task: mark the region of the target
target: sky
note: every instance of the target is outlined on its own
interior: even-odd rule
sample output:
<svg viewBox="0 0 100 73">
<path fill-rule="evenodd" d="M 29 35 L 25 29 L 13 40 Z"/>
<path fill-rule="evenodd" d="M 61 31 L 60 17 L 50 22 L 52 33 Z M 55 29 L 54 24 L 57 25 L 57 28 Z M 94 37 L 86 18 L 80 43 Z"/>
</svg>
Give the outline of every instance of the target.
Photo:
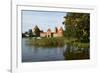
<svg viewBox="0 0 100 73">
<path fill-rule="evenodd" d="M 22 16 L 21 20 L 22 28 L 22 32 L 25 32 L 29 30 L 29 29 L 33 29 L 36 25 L 40 28 L 39 29 L 44 31 L 45 33 L 49 27 L 51 30 L 51 31 L 55 31 L 55 27 L 62 27 L 64 30 L 64 25 L 62 23 L 64 20 L 64 16 L 68 13 L 64 12 L 56 12 L 50 11 L 52 12 L 48 11 L 50 12 L 44 11 L 36 11 L 22 10 L 21 13 L 21 18 Z"/>
</svg>

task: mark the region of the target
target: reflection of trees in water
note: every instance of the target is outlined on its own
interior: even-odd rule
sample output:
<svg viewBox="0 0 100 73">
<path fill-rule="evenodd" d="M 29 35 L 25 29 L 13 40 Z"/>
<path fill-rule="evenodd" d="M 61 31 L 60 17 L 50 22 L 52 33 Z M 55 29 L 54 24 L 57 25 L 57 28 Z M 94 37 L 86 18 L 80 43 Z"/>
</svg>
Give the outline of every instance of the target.
<svg viewBox="0 0 100 73">
<path fill-rule="evenodd" d="M 87 49 L 86 47 L 85 49 L 83 48 L 79 49 L 81 48 L 75 48 L 71 46 L 68 45 L 66 48 L 66 49 L 63 54 L 66 61 L 67 60 L 74 60 L 85 59 L 89 59 L 90 57 L 89 48 Z"/>
</svg>

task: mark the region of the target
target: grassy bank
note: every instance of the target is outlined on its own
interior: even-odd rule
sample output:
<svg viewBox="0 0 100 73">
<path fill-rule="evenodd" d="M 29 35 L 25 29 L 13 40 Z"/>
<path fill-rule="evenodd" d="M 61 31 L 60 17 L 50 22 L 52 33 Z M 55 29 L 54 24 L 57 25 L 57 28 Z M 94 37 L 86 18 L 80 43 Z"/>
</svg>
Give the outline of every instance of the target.
<svg viewBox="0 0 100 73">
<path fill-rule="evenodd" d="M 82 48 L 89 48 L 89 43 L 83 43 L 76 40 L 78 39 L 70 38 L 61 37 L 57 37 L 55 38 L 46 38 L 36 39 L 32 39 L 28 40 L 29 44 L 39 47 L 63 47 L 65 44 L 68 45 L 75 47 Z"/>
<path fill-rule="evenodd" d="M 42 38 L 40 39 L 30 39 L 30 41 L 29 41 L 31 45 L 33 45 L 39 47 L 63 47 L 65 44 L 63 40 L 63 38 Z"/>
</svg>

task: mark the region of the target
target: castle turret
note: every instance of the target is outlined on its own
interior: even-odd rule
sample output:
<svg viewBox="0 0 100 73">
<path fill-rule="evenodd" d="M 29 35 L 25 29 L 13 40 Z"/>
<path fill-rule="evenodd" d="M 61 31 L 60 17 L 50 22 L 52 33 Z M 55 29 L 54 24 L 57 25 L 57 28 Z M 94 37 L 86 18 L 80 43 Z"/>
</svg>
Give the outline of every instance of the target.
<svg viewBox="0 0 100 73">
<path fill-rule="evenodd" d="M 63 36 L 63 28 L 61 26 L 58 31 L 58 35 L 61 36 Z"/>
</svg>

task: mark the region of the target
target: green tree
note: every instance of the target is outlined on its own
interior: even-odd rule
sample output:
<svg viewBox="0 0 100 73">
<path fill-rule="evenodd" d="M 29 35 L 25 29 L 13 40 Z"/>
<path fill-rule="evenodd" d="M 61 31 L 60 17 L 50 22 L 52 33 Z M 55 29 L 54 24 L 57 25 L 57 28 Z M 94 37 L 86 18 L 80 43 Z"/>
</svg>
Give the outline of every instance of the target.
<svg viewBox="0 0 100 73">
<path fill-rule="evenodd" d="M 38 37 L 40 36 L 40 30 L 37 25 L 36 25 L 34 29 L 34 32 L 37 38 Z"/>
<path fill-rule="evenodd" d="M 83 42 L 89 42 L 90 32 L 89 33 L 90 29 L 90 14 L 88 13 L 67 13 L 65 17 L 64 16 L 65 20 L 63 23 L 65 26 L 65 30 L 66 28 L 65 32 L 65 36 L 69 37 L 73 37 L 78 39 Z"/>
</svg>

